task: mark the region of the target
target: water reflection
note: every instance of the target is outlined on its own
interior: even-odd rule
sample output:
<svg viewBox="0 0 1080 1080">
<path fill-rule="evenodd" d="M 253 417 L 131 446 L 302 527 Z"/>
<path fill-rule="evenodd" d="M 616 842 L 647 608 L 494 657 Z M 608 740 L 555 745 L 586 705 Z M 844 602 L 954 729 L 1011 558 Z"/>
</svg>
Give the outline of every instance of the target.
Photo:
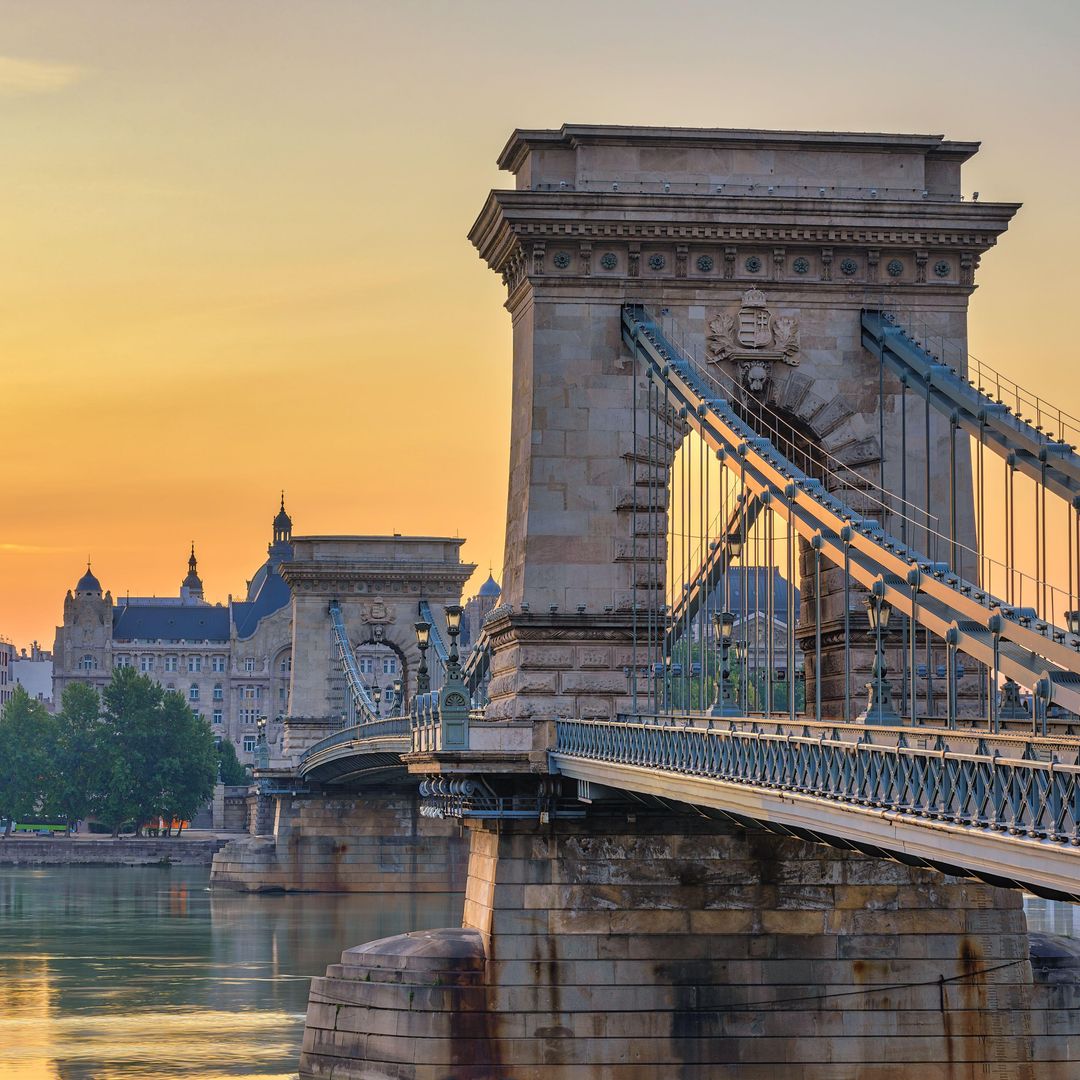
<svg viewBox="0 0 1080 1080">
<path fill-rule="evenodd" d="M 350 945 L 412 929 L 460 923 L 461 896 L 251 895 L 207 891 L 208 871 L 197 868 L 79 868 L 0 869 L 0 1076 L 12 1080 L 198 1077 L 202 1080 L 239 1076 L 279 1080 L 295 1076 L 309 980 Z"/>
</svg>

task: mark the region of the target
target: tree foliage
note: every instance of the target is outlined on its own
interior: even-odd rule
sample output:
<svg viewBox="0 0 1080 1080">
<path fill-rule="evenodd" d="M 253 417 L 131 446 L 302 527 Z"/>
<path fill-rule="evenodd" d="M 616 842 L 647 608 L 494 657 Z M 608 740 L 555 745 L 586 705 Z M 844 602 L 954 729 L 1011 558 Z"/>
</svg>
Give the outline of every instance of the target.
<svg viewBox="0 0 1080 1080">
<path fill-rule="evenodd" d="M 189 819 L 210 799 L 217 776 L 218 756 L 209 726 L 189 708 L 181 696 L 129 668 L 118 668 L 100 697 L 90 686 L 75 683 L 65 689 L 59 713 L 53 718 L 20 688 L 0 716 L 0 816 L 16 820 L 41 814 L 60 817 L 70 822 L 93 816 L 117 833 L 123 825 L 134 824 L 137 830 L 159 816 L 167 821 Z"/>
<path fill-rule="evenodd" d="M 239 761 L 234 744 L 229 739 L 222 739 L 217 748 L 219 763 L 219 777 L 222 784 L 235 786 L 250 783 L 250 774 Z"/>
<path fill-rule="evenodd" d="M 51 761 L 55 740 L 55 723 L 41 702 L 31 698 L 23 687 L 18 686 L 0 714 L 0 807 L 0 818 L 7 819 L 6 832 L 10 833 L 13 823 L 20 818 L 31 818 L 41 814 L 50 775 Z"/>
</svg>

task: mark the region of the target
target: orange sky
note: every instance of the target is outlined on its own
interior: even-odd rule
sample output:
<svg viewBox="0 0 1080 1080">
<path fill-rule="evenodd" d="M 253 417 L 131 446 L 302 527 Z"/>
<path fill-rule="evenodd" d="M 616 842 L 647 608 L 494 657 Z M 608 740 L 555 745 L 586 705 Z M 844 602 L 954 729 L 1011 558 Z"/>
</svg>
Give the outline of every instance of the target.
<svg viewBox="0 0 1080 1080">
<path fill-rule="evenodd" d="M 308 0 L 69 0 L 61 5 L 0 0 L 0 423 L 5 471 L 0 507 L 0 636 L 51 643 L 63 597 L 91 552 L 100 580 L 116 594 L 176 594 L 193 538 L 210 599 L 238 591 L 262 559 L 281 486 L 299 532 L 438 532 L 468 536 L 465 557 L 499 572 L 505 503 L 509 388 L 509 328 L 500 281 L 481 264 L 464 237 L 489 188 L 502 182 L 493 160 L 513 126 L 557 126 L 561 121 L 937 132 L 985 143 L 965 172 L 965 190 L 1027 203 L 1000 247 L 985 258 L 972 310 L 971 351 L 1080 414 L 1080 384 L 1071 319 L 1079 273 L 1075 132 L 1080 81 L 1073 55 L 1080 17 L 1074 4 L 914 3 L 777 3 L 749 12 L 743 3 L 441 3 Z"/>
</svg>

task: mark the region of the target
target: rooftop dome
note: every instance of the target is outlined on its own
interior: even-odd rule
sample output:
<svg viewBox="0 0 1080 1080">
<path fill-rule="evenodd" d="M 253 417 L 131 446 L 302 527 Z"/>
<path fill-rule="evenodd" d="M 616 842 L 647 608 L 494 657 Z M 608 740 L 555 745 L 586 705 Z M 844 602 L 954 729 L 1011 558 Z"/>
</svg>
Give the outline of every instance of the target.
<svg viewBox="0 0 1080 1080">
<path fill-rule="evenodd" d="M 485 598 L 498 598 L 501 594 L 501 589 L 490 572 L 489 577 L 481 586 L 478 593 L 479 596 Z"/>
<path fill-rule="evenodd" d="M 86 573 L 78 580 L 75 591 L 78 593 L 90 592 L 100 594 L 102 590 L 99 581 L 92 572 L 90 566 L 90 561 L 88 560 Z"/>
<path fill-rule="evenodd" d="M 197 593 L 201 595 L 203 590 L 203 586 L 197 572 L 197 562 L 194 547 L 194 543 L 192 541 L 191 551 L 188 563 L 188 573 L 182 583 L 182 588 L 188 590 L 192 594 Z"/>
<path fill-rule="evenodd" d="M 282 490 L 280 508 L 278 513 L 273 520 L 273 528 L 275 533 L 291 534 L 292 526 L 292 521 L 285 508 L 284 499 L 284 493 Z"/>
</svg>

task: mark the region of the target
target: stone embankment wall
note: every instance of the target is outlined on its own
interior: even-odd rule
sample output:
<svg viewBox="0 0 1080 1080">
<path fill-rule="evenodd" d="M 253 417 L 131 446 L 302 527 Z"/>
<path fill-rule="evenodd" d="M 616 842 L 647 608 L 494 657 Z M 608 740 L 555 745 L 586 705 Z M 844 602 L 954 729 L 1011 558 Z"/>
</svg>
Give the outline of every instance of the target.
<svg viewBox="0 0 1080 1080">
<path fill-rule="evenodd" d="M 244 836 L 230 842 L 214 857 L 211 885 L 250 891 L 378 892 L 459 892 L 465 889 L 468 861 L 468 841 L 456 823 L 420 817 L 416 792 L 371 792 L 359 794 L 278 799 L 273 836 Z"/>
<path fill-rule="evenodd" d="M 622 814 L 540 828 L 504 823 L 501 830 L 473 829 L 464 929 L 411 934 L 351 949 L 312 986 L 300 1071 L 305 1080 L 407 1076 L 411 1080 L 655 1080 L 777 1080 L 1075 1080 L 1080 1057 L 1076 967 L 1067 956 L 1045 955 L 1034 976 L 1020 893 L 700 818 Z"/>
<path fill-rule="evenodd" d="M 60 837 L 36 839 L 19 837 L 0 840 L 0 865 L 42 866 L 71 865 L 133 866 L 162 864 L 203 866 L 210 865 L 216 851 L 228 841 L 224 838 L 163 838 L 81 839 Z"/>
</svg>

